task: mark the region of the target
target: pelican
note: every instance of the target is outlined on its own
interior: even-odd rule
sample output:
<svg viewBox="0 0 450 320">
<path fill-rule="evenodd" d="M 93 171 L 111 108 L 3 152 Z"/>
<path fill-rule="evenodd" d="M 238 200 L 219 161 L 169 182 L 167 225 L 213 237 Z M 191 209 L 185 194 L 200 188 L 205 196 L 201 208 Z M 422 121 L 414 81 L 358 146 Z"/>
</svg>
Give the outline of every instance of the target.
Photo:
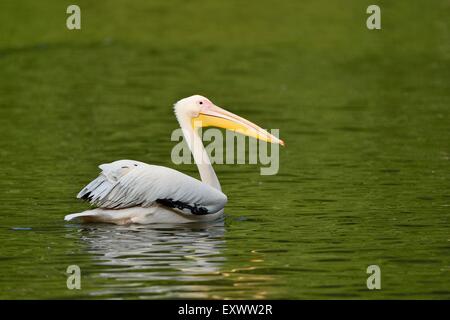
<svg viewBox="0 0 450 320">
<path fill-rule="evenodd" d="M 199 95 L 193 95 L 177 102 L 174 106 L 174 112 L 182 130 L 184 138 L 192 154 L 200 175 L 201 181 L 173 169 L 132 160 L 120 160 L 98 166 L 101 171 L 99 176 L 87 185 L 78 193 L 77 198 L 85 200 L 97 208 L 78 213 L 70 214 L 64 217 L 66 221 L 77 220 L 84 222 L 97 222 L 112 223 L 120 225 L 134 224 L 168 223 L 183 223 L 203 221 L 214 221 L 222 217 L 227 200 L 227 196 L 223 193 L 218 179 L 212 166 L 197 129 L 201 127 L 215 126 L 240 133 L 266 142 L 284 145 L 283 141 L 251 122 L 217 106 L 208 99 Z"/>
</svg>

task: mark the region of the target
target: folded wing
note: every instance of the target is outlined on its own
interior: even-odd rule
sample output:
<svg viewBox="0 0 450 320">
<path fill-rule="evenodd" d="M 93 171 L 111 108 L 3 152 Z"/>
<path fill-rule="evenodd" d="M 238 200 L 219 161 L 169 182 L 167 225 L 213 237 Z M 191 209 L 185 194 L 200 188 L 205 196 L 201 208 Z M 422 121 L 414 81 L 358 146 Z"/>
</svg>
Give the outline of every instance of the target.
<svg viewBox="0 0 450 320">
<path fill-rule="evenodd" d="M 121 160 L 106 164 L 98 166 L 102 171 L 99 176 L 82 189 L 77 197 L 88 201 L 95 206 L 107 209 L 120 209 L 138 206 L 148 207 L 158 203 L 175 209 L 184 213 L 199 215 L 215 213 L 222 209 L 227 201 L 226 196 L 220 191 L 200 181 L 178 171 L 165 167 L 146 164 L 138 161 L 128 160 Z"/>
</svg>

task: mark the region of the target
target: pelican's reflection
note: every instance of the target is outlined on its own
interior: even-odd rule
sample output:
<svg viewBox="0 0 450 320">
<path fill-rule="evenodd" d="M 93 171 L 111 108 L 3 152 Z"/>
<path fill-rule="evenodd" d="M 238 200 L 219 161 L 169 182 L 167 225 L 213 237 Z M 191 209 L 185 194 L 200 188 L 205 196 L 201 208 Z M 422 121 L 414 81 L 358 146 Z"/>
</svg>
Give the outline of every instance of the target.
<svg viewBox="0 0 450 320">
<path fill-rule="evenodd" d="M 225 245 L 224 234 L 225 230 L 223 220 L 212 225 L 166 226 L 117 226 L 101 225 L 84 227 L 81 231 L 82 239 L 88 246 L 88 250 L 93 256 L 97 266 L 94 277 L 109 280 L 101 289 L 92 293 L 97 296 L 136 297 L 165 297 L 210 298 L 215 297 L 211 294 L 212 284 L 222 278 L 221 269 L 225 259 L 223 252 Z"/>
</svg>

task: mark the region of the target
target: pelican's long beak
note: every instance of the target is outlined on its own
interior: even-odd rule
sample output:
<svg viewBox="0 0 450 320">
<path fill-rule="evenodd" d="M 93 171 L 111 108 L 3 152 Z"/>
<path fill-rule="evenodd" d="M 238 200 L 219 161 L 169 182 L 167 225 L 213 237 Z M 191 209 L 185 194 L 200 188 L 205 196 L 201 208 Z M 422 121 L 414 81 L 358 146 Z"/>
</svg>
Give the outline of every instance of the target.
<svg viewBox="0 0 450 320">
<path fill-rule="evenodd" d="M 214 105 L 202 109 L 197 117 L 192 118 L 193 128 L 213 126 L 222 128 L 240 133 L 247 136 L 253 137 L 257 139 L 271 143 L 276 143 L 284 146 L 284 142 L 255 124 L 245 119 Z"/>
</svg>

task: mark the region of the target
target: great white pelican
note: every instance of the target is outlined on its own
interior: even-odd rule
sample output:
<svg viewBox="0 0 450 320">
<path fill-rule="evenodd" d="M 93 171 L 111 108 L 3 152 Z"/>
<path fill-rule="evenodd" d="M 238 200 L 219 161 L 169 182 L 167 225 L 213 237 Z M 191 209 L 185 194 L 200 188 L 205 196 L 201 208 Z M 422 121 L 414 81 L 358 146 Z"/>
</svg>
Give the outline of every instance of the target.
<svg viewBox="0 0 450 320">
<path fill-rule="evenodd" d="M 77 219 L 83 222 L 102 222 L 119 224 L 182 223 L 200 221 L 211 221 L 219 218 L 223 215 L 224 207 L 227 202 L 227 197 L 221 190 L 221 186 L 197 130 L 200 127 L 214 126 L 230 130 L 271 143 L 285 145 L 283 141 L 249 121 L 217 106 L 208 99 L 198 94 L 178 101 L 174 106 L 174 111 L 188 146 L 191 151 L 201 177 L 201 181 L 173 169 L 132 160 L 120 160 L 100 165 L 101 174 L 81 190 L 76 197 L 88 201 L 97 208 L 65 216 L 66 221 Z"/>
</svg>

